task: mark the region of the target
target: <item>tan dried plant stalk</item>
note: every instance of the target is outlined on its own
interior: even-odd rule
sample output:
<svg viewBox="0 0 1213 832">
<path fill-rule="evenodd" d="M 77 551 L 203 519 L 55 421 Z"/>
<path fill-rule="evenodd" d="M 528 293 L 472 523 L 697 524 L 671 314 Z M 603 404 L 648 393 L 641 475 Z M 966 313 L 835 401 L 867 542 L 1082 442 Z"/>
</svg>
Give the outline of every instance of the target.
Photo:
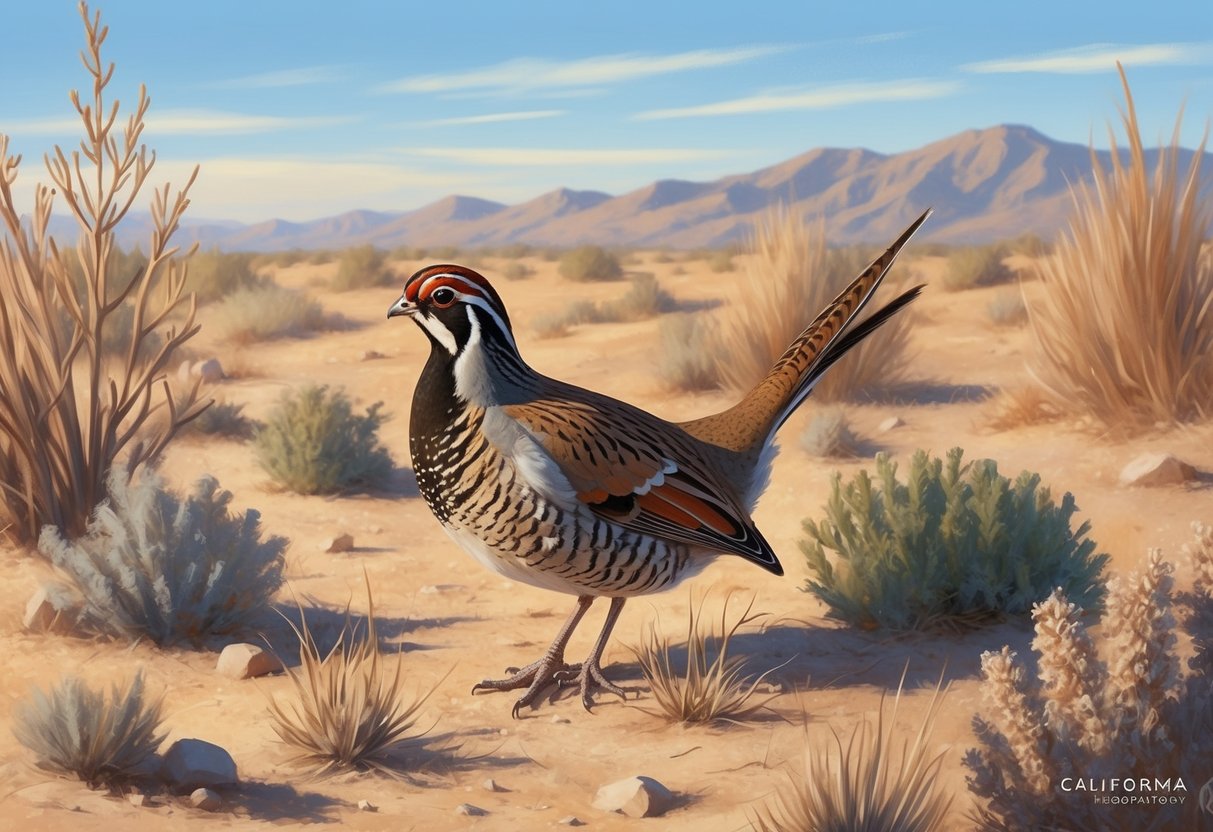
<svg viewBox="0 0 1213 832">
<path fill-rule="evenodd" d="M 120 455 L 130 473 L 156 457 L 184 424 L 201 412 L 197 384 L 175 396 L 165 377 L 175 351 L 196 333 L 194 296 L 183 294 L 187 269 L 169 243 L 187 206 L 196 168 L 185 187 L 171 197 L 168 184 L 153 191 L 147 267 L 122 286 L 108 266 L 115 247 L 115 229 L 132 207 L 154 165 L 155 155 L 139 142 L 150 100 L 142 86 L 135 110 L 119 125 L 119 104 L 104 97 L 115 67 L 102 61 L 101 50 L 108 31 L 82 1 L 79 8 L 86 30 L 86 47 L 80 54 L 91 81 L 91 101 L 72 91 L 71 100 L 85 131 L 79 149 L 68 153 L 58 146 L 44 159 L 53 187 L 36 184 L 33 210 L 25 223 L 13 195 L 22 157 L 9 154 L 7 136 L 0 135 L 0 411 L 0 526 L 11 523 L 8 534 L 23 544 L 36 540 L 43 525 L 54 525 L 70 538 L 81 534 L 94 507 L 104 497 L 107 474 Z M 75 251 L 86 282 L 82 292 L 73 284 L 66 257 L 48 231 L 55 194 L 59 195 L 82 232 Z M 130 338 L 123 356 L 108 361 L 103 351 L 102 334 L 123 305 L 131 307 Z M 165 408 L 168 418 L 149 420 L 151 414 Z"/>
</svg>

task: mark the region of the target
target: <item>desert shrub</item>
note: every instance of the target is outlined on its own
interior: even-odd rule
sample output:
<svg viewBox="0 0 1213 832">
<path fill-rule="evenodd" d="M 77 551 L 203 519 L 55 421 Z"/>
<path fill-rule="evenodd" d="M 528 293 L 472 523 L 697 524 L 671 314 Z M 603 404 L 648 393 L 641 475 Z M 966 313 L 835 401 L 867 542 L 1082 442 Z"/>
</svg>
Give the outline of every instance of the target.
<svg viewBox="0 0 1213 832">
<path fill-rule="evenodd" d="M 504 278 L 512 281 L 525 279 L 534 275 L 534 269 L 522 262 L 511 262 L 502 269 L 501 273 Z"/>
<path fill-rule="evenodd" d="M 79 624 L 84 631 L 124 638 L 148 638 L 161 645 L 239 631 L 261 613 L 281 584 L 286 539 L 274 535 L 262 541 L 259 512 L 251 509 L 238 515 L 229 512 L 232 493 L 220 489 L 214 477 L 202 477 L 185 499 L 165 488 L 156 474 L 145 473 L 138 482 L 129 482 L 121 468 L 115 468 L 109 479 L 109 499 L 98 506 L 84 536 L 68 541 L 53 527 L 47 526 L 39 540 L 40 549 L 70 581 L 69 587 L 84 598 Z"/>
<path fill-rule="evenodd" d="M 82 56 L 91 95 L 72 92 L 71 100 L 85 130 L 77 157 L 56 146 L 46 158 L 51 185 L 36 184 L 32 209 L 17 206 L 13 189 L 20 170 L 20 157 L 9 155 L 7 136 L 0 135 L 0 310 L 0 484 L 0 523 L 18 543 L 32 543 L 47 523 L 74 535 L 82 532 L 94 507 L 104 496 L 106 474 L 118 458 L 134 472 L 159 455 L 198 408 L 197 385 L 175 392 L 163 381 L 178 349 L 198 331 L 185 288 L 185 269 L 175 258 L 172 236 L 188 203 L 189 183 L 170 199 L 168 187 L 154 191 L 150 214 L 152 229 L 145 268 L 129 270 L 115 251 L 115 232 L 140 194 L 155 159 L 141 142 L 148 97 L 141 92 L 134 110 L 123 115 L 106 95 L 113 68 L 101 60 L 105 28 L 81 5 L 87 40 Z M 73 216 L 81 234 L 74 251 L 65 251 L 47 234 L 52 210 Z M 110 321 L 127 304 L 132 307 L 129 348 L 115 360 L 105 360 L 107 332 L 124 330 Z M 153 424 L 148 415 L 164 407 L 170 417 Z M 73 282 L 70 264 L 75 259 L 83 281 Z"/>
<path fill-rule="evenodd" d="M 1041 262 L 1042 295 L 1031 307 L 1031 326 L 1036 348 L 1032 361 L 1035 375 L 1062 410 L 1091 416 L 1113 432 L 1132 432 L 1152 427 L 1157 422 L 1172 423 L 1208 418 L 1213 412 L 1213 303 L 1213 255 L 1200 249 L 1213 217 L 1208 199 L 1200 199 L 1203 142 L 1183 175 L 1179 171 L 1179 121 L 1170 147 L 1160 150 L 1154 171 L 1148 169 L 1132 96 L 1122 70 L 1126 107 L 1123 122 L 1128 138 L 1128 162 L 1123 161 L 1113 139 L 1111 171 L 1105 169 L 1093 154 L 1093 183 L 1080 183 L 1071 189 L 1073 209 L 1066 232 L 1056 241 L 1054 254 Z"/>
<path fill-rule="evenodd" d="M 709 347 L 716 342 L 717 334 L 713 321 L 700 314 L 679 313 L 663 318 L 659 326 L 661 350 L 657 358 L 657 373 L 663 385 L 672 390 L 691 392 L 716 389 L 720 386 L 720 367 Z"/>
<path fill-rule="evenodd" d="M 720 251 L 712 255 L 708 262 L 709 269 L 714 273 L 730 273 L 734 271 L 736 267 L 731 253 L 727 251 Z"/>
<path fill-rule="evenodd" d="M 602 304 L 600 320 L 612 322 L 645 320 L 672 310 L 676 304 L 674 298 L 662 289 L 654 275 L 645 273 L 630 278 L 631 286 L 621 298 Z"/>
<path fill-rule="evenodd" d="M 338 270 L 330 285 L 336 291 L 348 291 L 356 289 L 378 287 L 390 284 L 395 279 L 392 271 L 386 266 L 384 253 L 368 244 L 348 248 L 342 251 L 338 259 Z"/>
<path fill-rule="evenodd" d="M 271 726 L 280 739 L 298 752 L 298 761 L 315 768 L 321 774 L 350 769 L 375 769 L 391 772 L 390 756 L 422 738 L 425 733 L 415 731 L 420 709 L 437 686 L 406 701 L 403 695 L 404 682 L 402 657 L 397 654 L 394 671 L 387 669 L 381 655 L 368 580 L 368 614 L 362 630 L 347 615 L 337 641 L 327 653 L 321 653 L 300 608 L 300 626 L 290 623 L 299 641 L 299 666 L 286 668 L 295 696 L 285 702 L 273 697 L 270 702 Z"/>
<path fill-rule="evenodd" d="M 1027 322 L 1028 318 L 1027 308 L 1022 293 L 1016 289 L 1007 289 L 999 292 L 987 305 L 987 313 L 990 320 L 997 326 L 1006 327 L 1019 326 Z"/>
<path fill-rule="evenodd" d="M 652 261 L 655 264 L 668 264 L 674 262 L 674 260 L 667 251 L 659 251 L 653 256 Z"/>
<path fill-rule="evenodd" d="M 568 252 L 560 258 L 558 270 L 560 275 L 568 280 L 577 282 L 617 280 L 622 277 L 623 272 L 621 264 L 615 255 L 597 246 L 582 246 Z"/>
<path fill-rule="evenodd" d="M 282 487 L 301 494 L 328 494 L 359 486 L 373 485 L 385 479 L 393 469 L 392 457 L 379 441 L 378 430 L 387 417 L 381 413 L 382 402 L 375 402 L 364 415 L 353 414 L 350 399 L 341 391 L 329 392 L 327 386 L 310 385 L 284 394 L 265 424 L 256 431 L 255 446 L 258 461 L 267 474 Z"/>
<path fill-rule="evenodd" d="M 706 596 L 697 602 L 692 601 L 686 622 L 686 666 L 681 672 L 674 664 L 671 640 L 662 633 L 658 622 L 649 624 L 638 647 L 632 649 L 657 706 L 656 714 L 674 723 L 742 722 L 753 718 L 771 699 L 758 695 L 757 688 L 768 673 L 750 679 L 745 672 L 745 659 L 729 655 L 730 643 L 740 629 L 765 617 L 766 613 L 753 613 L 753 598 L 743 612 L 730 623 L 728 612 L 730 596 L 726 596 L 720 614 L 719 626 L 703 621 Z"/>
<path fill-rule="evenodd" d="M 238 290 L 210 308 L 207 317 L 207 324 L 217 330 L 222 340 L 238 345 L 244 345 L 285 336 L 299 336 L 326 328 L 328 321 L 320 304 L 301 291 L 281 287 L 272 282 L 262 286 Z"/>
<path fill-rule="evenodd" d="M 234 439 L 247 439 L 252 437 L 256 423 L 243 413 L 244 405 L 234 403 L 216 401 L 186 426 L 186 432 L 210 436 L 219 436 Z"/>
<path fill-rule="evenodd" d="M 1013 239 L 1005 245 L 1011 253 L 1034 258 L 1039 258 L 1051 254 L 1052 245 L 1036 234 L 1028 232 Z"/>
<path fill-rule="evenodd" d="M 114 685 L 108 698 L 100 691 L 92 689 L 80 678 L 68 676 L 46 691 L 36 689 L 13 708 L 13 732 L 19 742 L 34 753 L 38 767 L 58 773 L 73 775 L 93 786 L 121 782 L 145 773 L 146 765 L 164 738 L 160 731 L 162 700 L 149 701 L 145 698 L 143 674 L 139 671 L 127 686 Z"/>
<path fill-rule="evenodd" d="M 312 251 L 308 254 L 307 263 L 311 265 L 322 265 L 333 262 L 337 259 L 337 254 L 328 250 L 321 249 Z"/>
<path fill-rule="evenodd" d="M 750 255 L 744 262 L 732 302 L 723 313 L 719 338 L 708 348 L 726 385 L 736 391 L 748 391 L 765 376 L 784 351 L 829 302 L 853 280 L 867 263 L 854 268 L 852 250 L 832 251 L 825 246 L 823 225 L 809 226 L 786 208 L 770 212 L 755 228 Z M 909 316 L 899 313 L 835 364 L 813 390 L 814 400 L 834 402 L 853 398 L 862 392 L 892 386 L 904 380 L 909 364 Z"/>
<path fill-rule="evenodd" d="M 751 821 L 756 832 L 851 832 L 932 832 L 942 829 L 952 801 L 939 782 L 944 753 L 931 755 L 934 744 L 932 736 L 946 690 L 938 684 L 913 740 L 897 742 L 898 713 L 904 687 L 904 673 L 886 722 L 885 698 L 882 694 L 875 727 L 866 718 L 854 728 L 846 742 L 834 731 L 820 743 L 810 743 L 806 730 L 804 774 L 789 774 L 788 782 L 760 807 Z"/>
<path fill-rule="evenodd" d="M 981 246 L 970 246 L 954 249 L 948 256 L 947 267 L 942 280 L 944 288 L 951 292 L 1004 283 L 1012 279 L 1013 271 L 1003 263 L 1009 252 L 1003 244 L 994 244 Z"/>
<path fill-rule="evenodd" d="M 199 303 L 209 303 L 221 300 L 238 290 L 252 288 L 262 285 L 267 281 L 257 275 L 253 268 L 253 253 L 223 253 L 216 248 L 205 252 L 198 252 L 190 259 L 185 291 L 195 293 Z"/>
<path fill-rule="evenodd" d="M 981 745 L 966 754 L 970 788 L 983 800 L 973 819 L 984 829 L 1105 829 L 1114 813 L 1119 829 L 1204 829 L 1198 792 L 1213 754 L 1213 568 L 1213 531 L 1197 526 L 1197 543 L 1188 549 L 1198 575 L 1194 592 L 1186 599 L 1186 623 L 1196 651 L 1184 674 L 1177 652 L 1176 602 L 1170 565 L 1153 549 L 1140 570 L 1110 582 L 1098 646 L 1083 619 L 1083 609 L 1059 590 L 1033 608 L 1038 679 L 1033 679 L 1009 648 L 982 654 L 983 693 L 987 716 L 974 717 L 974 731 Z M 1067 788 L 1065 778 L 1136 784 L 1143 778 L 1184 782 L 1185 789 L 1172 788 L 1169 794 L 1184 797 L 1183 803 L 1129 802 L 1128 796 L 1169 795 L 1166 788 L 1142 790 L 1115 785 L 1098 789 Z M 1120 799 L 1116 806 L 1100 803 L 1100 796 Z"/>
<path fill-rule="evenodd" d="M 1047 394 L 1034 384 L 1005 388 L 992 398 L 985 409 L 984 421 L 989 428 L 996 431 L 1011 430 L 1026 426 L 1051 422 L 1060 418 L 1061 413 Z"/>
<path fill-rule="evenodd" d="M 923 629 L 974 624 L 1006 614 L 1023 614 L 1058 586 L 1089 609 L 1098 609 L 1104 590 L 1097 580 L 1109 556 L 1093 554 L 1097 544 L 1085 538 L 1090 524 L 1070 529 L 1076 506 L 1069 492 L 1057 506 L 1037 474 L 1022 472 L 1014 483 L 999 474 L 992 459 L 961 464 L 962 449 L 948 452 L 946 462 L 920 450 L 914 454 L 905 484 L 896 479 L 897 467 L 885 453 L 876 457 L 876 483 L 865 470 L 844 486 L 836 473 L 823 521 L 802 523 L 808 538 L 800 543 L 812 575 L 804 587 L 829 606 L 831 616 L 864 628 Z M 833 564 L 825 555 L 827 548 L 835 554 Z"/>
<path fill-rule="evenodd" d="M 866 443 L 854 433 L 850 426 L 845 409 L 835 406 L 815 410 L 800 439 L 801 447 L 811 455 L 824 458 L 852 458 L 864 455 Z"/>
<path fill-rule="evenodd" d="M 566 337 L 570 331 L 570 321 L 567 313 L 562 311 L 542 314 L 535 316 L 531 322 L 532 330 L 539 339 L 552 339 Z"/>
<path fill-rule="evenodd" d="M 685 268 L 681 265 L 675 265 L 670 271 L 670 276 L 681 276 L 687 273 Z"/>
</svg>

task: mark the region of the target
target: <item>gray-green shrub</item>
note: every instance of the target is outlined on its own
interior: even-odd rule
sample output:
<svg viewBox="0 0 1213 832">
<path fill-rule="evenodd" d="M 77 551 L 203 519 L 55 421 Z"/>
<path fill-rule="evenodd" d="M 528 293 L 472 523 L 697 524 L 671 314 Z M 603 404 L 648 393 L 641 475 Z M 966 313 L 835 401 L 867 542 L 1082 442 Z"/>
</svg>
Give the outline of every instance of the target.
<svg viewBox="0 0 1213 832">
<path fill-rule="evenodd" d="M 1028 311 L 1021 292 L 1016 289 L 1007 289 L 999 292 L 989 303 L 987 307 L 987 313 L 989 318 L 996 326 L 1009 327 L 1025 324 L 1028 320 Z"/>
<path fill-rule="evenodd" d="M 341 391 L 329 392 L 327 386 L 308 385 L 296 391 L 285 393 L 265 424 L 257 430 L 254 441 L 258 461 L 269 476 L 282 487 L 301 494 L 319 494 L 334 493 L 355 486 L 373 485 L 385 479 L 393 469 L 392 457 L 379 441 L 378 430 L 387 417 L 381 413 L 382 402 L 373 403 L 363 416 L 353 413 L 350 399 Z"/>
<path fill-rule="evenodd" d="M 719 365 L 708 346 L 716 341 L 716 330 L 712 321 L 701 314 L 679 313 L 662 318 L 659 329 L 661 349 L 657 359 L 657 372 L 663 384 L 670 389 L 689 392 L 717 389 L 721 382 Z"/>
<path fill-rule="evenodd" d="M 80 678 L 69 676 L 47 690 L 35 689 L 14 707 L 12 730 L 19 742 L 34 753 L 38 767 L 54 772 L 73 775 L 91 785 L 110 784 L 140 775 L 164 738 L 160 730 L 162 700 L 145 700 L 143 675 L 140 671 L 126 687 L 115 685 L 108 699 L 102 691 L 92 689 Z"/>
<path fill-rule="evenodd" d="M 227 402 L 215 401 L 196 418 L 185 426 L 184 432 L 235 439 L 247 439 L 252 437 L 256 426 L 255 422 L 243 413 L 244 405 Z"/>
<path fill-rule="evenodd" d="M 863 455 L 865 444 L 852 430 L 844 408 L 837 406 L 828 406 L 815 411 L 800 438 L 801 447 L 811 455 L 824 458 L 853 458 Z"/>
<path fill-rule="evenodd" d="M 350 247 L 342 251 L 338 259 L 338 269 L 330 287 L 336 291 L 345 291 L 383 286 L 391 283 L 394 279 L 393 273 L 387 268 L 384 253 L 369 244 Z"/>
<path fill-rule="evenodd" d="M 1024 614 L 1058 587 L 1087 610 L 1099 609 L 1104 590 L 1098 579 L 1109 556 L 1095 553 L 1096 543 L 1086 538 L 1090 523 L 1071 529 L 1076 507 L 1073 495 L 1066 493 L 1058 506 L 1036 473 L 1022 472 L 1014 483 L 999 474 L 994 460 L 979 460 L 962 465 L 962 450 L 954 447 L 943 461 L 919 450 L 913 456 L 905 483 L 897 480 L 897 466 L 885 453 L 876 456 L 876 481 L 864 470 L 844 486 L 836 473 L 824 520 L 803 522 L 807 539 L 800 543 L 812 575 L 803 588 L 827 604 L 831 616 L 864 628 L 921 629 L 972 624 L 1006 614 Z"/>
<path fill-rule="evenodd" d="M 70 581 L 70 586 L 84 598 L 79 626 L 87 632 L 132 639 L 147 638 L 160 645 L 238 631 L 250 624 L 281 585 L 287 539 L 275 536 L 262 540 L 259 512 L 251 509 L 237 515 L 229 512 L 232 493 L 220 489 L 213 476 L 199 479 L 190 495 L 184 498 L 166 488 L 155 473 L 148 473 L 131 483 L 120 467 L 112 469 L 108 482 L 109 499 L 97 507 L 84 536 L 68 542 L 53 526 L 44 527 L 38 547 Z"/>
<path fill-rule="evenodd" d="M 675 300 L 671 295 L 663 290 L 654 275 L 646 272 L 630 278 L 631 286 L 621 298 L 601 304 L 600 320 L 610 322 L 645 320 L 670 311 L 675 307 Z"/>
<path fill-rule="evenodd" d="M 597 246 L 582 246 L 568 252 L 561 257 L 558 269 L 561 276 L 568 280 L 577 282 L 618 280 L 624 272 L 618 258 L 613 254 Z"/>
<path fill-rule="evenodd" d="M 258 287 L 267 281 L 258 276 L 253 268 L 253 253 L 223 253 L 216 248 L 203 252 L 198 252 L 188 262 L 188 273 L 185 292 L 194 292 L 200 304 L 220 301 L 237 290 Z"/>
<path fill-rule="evenodd" d="M 943 287 L 949 291 L 958 291 L 1007 282 L 1013 278 L 1013 271 L 1002 262 L 1010 254 L 1003 244 L 983 245 L 955 249 L 948 255 L 947 270 L 943 277 Z"/>
<path fill-rule="evenodd" d="M 217 330 L 221 339 L 240 346 L 284 336 L 298 336 L 324 329 L 328 324 L 322 306 L 301 291 L 281 287 L 272 282 L 258 287 L 240 289 L 229 295 L 220 303 L 208 308 L 205 324 Z"/>
</svg>

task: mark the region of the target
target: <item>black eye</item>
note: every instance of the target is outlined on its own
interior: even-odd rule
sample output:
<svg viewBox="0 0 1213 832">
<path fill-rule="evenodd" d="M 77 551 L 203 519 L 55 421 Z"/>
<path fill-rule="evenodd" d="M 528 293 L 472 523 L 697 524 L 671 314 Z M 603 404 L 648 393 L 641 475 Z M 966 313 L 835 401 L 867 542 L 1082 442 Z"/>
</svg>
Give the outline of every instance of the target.
<svg viewBox="0 0 1213 832">
<path fill-rule="evenodd" d="M 431 294 L 431 301 L 436 305 L 444 308 L 449 306 L 455 301 L 456 295 L 454 291 L 447 287 L 440 287 Z"/>
</svg>

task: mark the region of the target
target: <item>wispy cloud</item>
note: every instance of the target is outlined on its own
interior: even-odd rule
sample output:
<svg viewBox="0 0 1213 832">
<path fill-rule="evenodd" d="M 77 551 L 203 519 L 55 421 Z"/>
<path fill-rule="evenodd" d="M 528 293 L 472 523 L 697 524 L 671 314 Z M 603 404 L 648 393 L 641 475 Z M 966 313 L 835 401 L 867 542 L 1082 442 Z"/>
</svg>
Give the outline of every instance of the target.
<svg viewBox="0 0 1213 832">
<path fill-rule="evenodd" d="M 869 103 L 877 103 L 938 98 L 954 94 L 961 87 L 958 82 L 924 79 L 908 79 L 899 81 L 851 83 L 826 86 L 807 89 L 771 91 L 751 96 L 694 106 L 643 111 L 632 116 L 637 120 L 652 120 L 694 117 L 724 116 L 782 111 L 826 109 Z"/>
<path fill-rule="evenodd" d="M 171 110 L 149 111 L 146 120 L 148 135 L 186 134 L 191 135 L 214 134 L 247 134 L 338 125 L 354 121 L 352 117 L 335 116 L 313 117 L 288 117 L 257 115 L 211 110 Z M 53 118 L 10 121 L 3 124 L 5 132 L 15 135 L 43 135 L 54 136 L 79 134 L 83 128 L 78 118 Z"/>
<path fill-rule="evenodd" d="M 245 89 L 279 88 L 316 85 L 341 80 L 344 76 L 344 72 L 340 67 L 329 65 L 311 66 L 274 71 L 209 82 L 203 86 L 210 88 Z"/>
<path fill-rule="evenodd" d="M 565 110 L 534 110 L 530 111 L 505 112 L 438 119 L 424 122 L 422 126 L 453 126 L 495 123 L 552 118 L 565 114 Z"/>
<path fill-rule="evenodd" d="M 452 93 L 478 91 L 483 93 L 502 92 L 517 92 L 588 87 L 637 80 L 660 75 L 734 65 L 788 50 L 788 46 L 766 45 L 725 49 L 706 49 L 663 55 L 618 54 L 598 56 L 568 61 L 522 58 L 460 72 L 412 76 L 382 85 L 379 89 L 384 92 Z"/>
<path fill-rule="evenodd" d="M 428 158 L 442 159 L 471 165 L 535 167 L 593 165 L 619 165 L 623 166 L 653 164 L 723 158 L 732 155 L 734 151 L 722 150 L 679 148 L 597 149 L 537 148 L 489 148 L 412 147 L 401 149 L 403 153 Z"/>
<path fill-rule="evenodd" d="M 1213 43 L 1167 43 L 1132 45 L 1122 45 L 1102 43 L 1025 56 L 998 59 L 966 64 L 960 68 L 973 73 L 1034 73 L 1079 74 L 1105 72 L 1110 71 L 1118 60 L 1130 67 L 1137 66 L 1199 64 L 1213 62 Z"/>
</svg>

